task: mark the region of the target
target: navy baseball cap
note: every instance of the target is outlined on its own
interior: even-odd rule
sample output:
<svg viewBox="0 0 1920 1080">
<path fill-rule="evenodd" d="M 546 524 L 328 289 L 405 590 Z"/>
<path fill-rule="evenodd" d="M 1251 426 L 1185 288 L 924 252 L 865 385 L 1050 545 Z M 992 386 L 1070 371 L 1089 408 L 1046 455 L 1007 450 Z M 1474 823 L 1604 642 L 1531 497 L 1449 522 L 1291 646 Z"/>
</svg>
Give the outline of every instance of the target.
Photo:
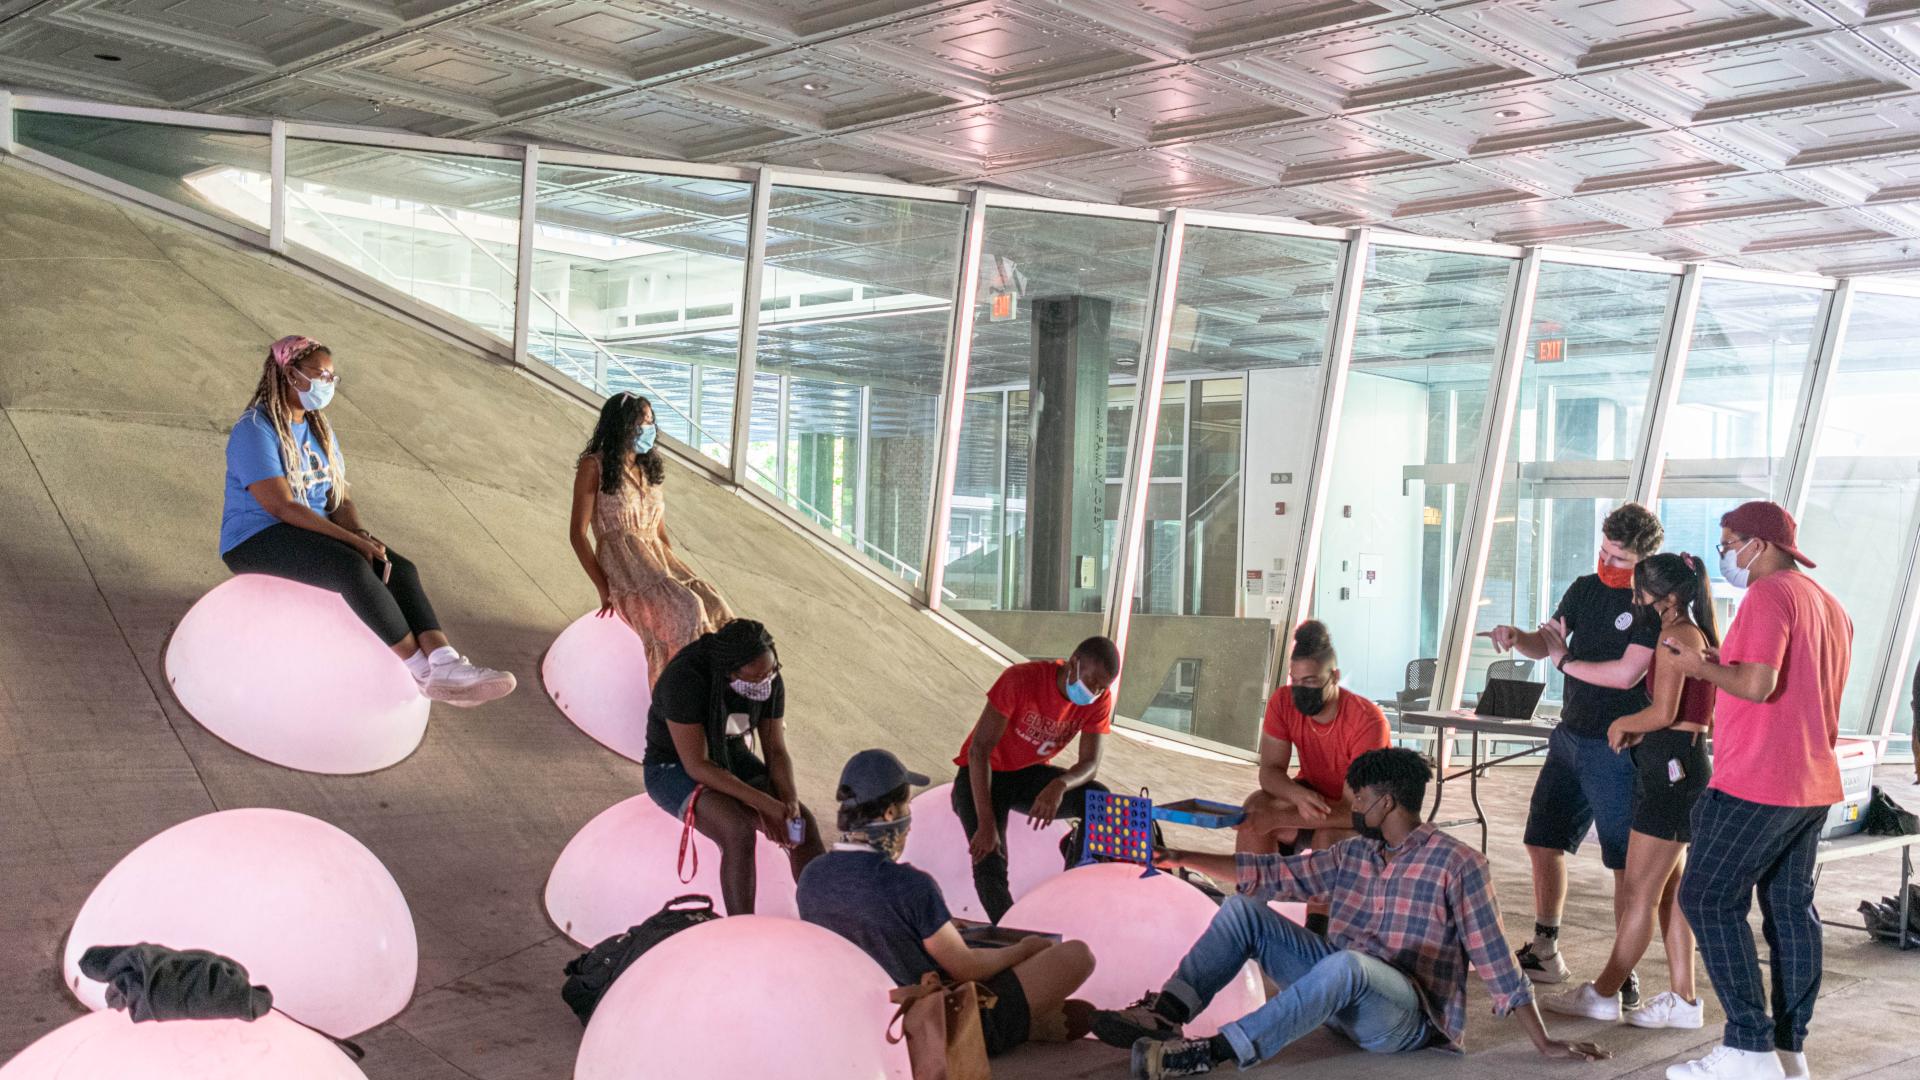
<svg viewBox="0 0 1920 1080">
<path fill-rule="evenodd" d="M 926 786 L 931 782 L 926 775 L 912 772 L 891 752 L 881 749 L 868 749 L 855 754 L 843 768 L 836 797 L 844 805 L 856 805 L 876 800 L 904 786 Z"/>
</svg>

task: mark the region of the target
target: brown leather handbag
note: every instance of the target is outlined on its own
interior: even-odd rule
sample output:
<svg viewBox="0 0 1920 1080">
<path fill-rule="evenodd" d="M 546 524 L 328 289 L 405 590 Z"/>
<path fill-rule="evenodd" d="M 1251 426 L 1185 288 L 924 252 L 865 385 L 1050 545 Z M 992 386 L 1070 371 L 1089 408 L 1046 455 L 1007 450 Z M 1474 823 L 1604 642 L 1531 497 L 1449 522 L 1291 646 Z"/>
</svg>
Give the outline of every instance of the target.
<svg viewBox="0 0 1920 1080">
<path fill-rule="evenodd" d="M 893 989 L 889 999 L 899 1006 L 886 1036 L 891 1044 L 906 1040 L 913 1080 L 991 1080 L 980 1009 L 995 1007 L 996 995 L 977 983 L 946 984 L 936 972 L 927 972 L 918 984 Z"/>
</svg>

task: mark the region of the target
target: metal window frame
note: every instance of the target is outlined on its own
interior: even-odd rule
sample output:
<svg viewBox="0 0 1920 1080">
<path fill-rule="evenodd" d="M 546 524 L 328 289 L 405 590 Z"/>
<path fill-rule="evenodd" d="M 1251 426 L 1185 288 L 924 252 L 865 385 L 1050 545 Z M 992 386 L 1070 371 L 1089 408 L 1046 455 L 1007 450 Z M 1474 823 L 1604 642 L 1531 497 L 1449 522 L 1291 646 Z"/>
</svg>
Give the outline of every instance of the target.
<svg viewBox="0 0 1920 1080">
<path fill-rule="evenodd" d="M 1436 650 L 1438 661 L 1431 702 L 1435 709 L 1456 709 L 1462 697 L 1479 591 L 1484 583 L 1493 530 L 1506 473 L 1506 468 L 1542 260 L 1538 249 L 1528 249 L 1514 268 L 1499 353 L 1495 359 L 1477 444 L 1479 457 L 1476 481 L 1464 511 L 1463 533 L 1454 561 L 1453 583 Z"/>
<path fill-rule="evenodd" d="M 927 559 L 922 578 L 928 608 L 937 611 L 943 606 L 944 570 L 949 543 L 948 522 L 951 516 L 963 422 L 987 210 L 985 192 L 976 188 L 967 202 L 944 375 L 939 441 L 936 453 L 935 489 L 929 510 Z"/>
<path fill-rule="evenodd" d="M 1901 699 L 1910 665 L 1914 663 L 1916 639 L 1920 639 L 1920 499 L 1916 499 L 1910 527 L 1908 548 L 1895 589 L 1897 600 L 1891 616 L 1892 622 L 1874 679 L 1867 737 L 1877 741 L 1876 758 L 1882 760 L 1887 757 L 1897 713 L 1904 703 Z M 1916 725 L 1915 735 L 1920 736 L 1920 725 Z"/>
<path fill-rule="evenodd" d="M 752 422 L 752 402 L 756 383 L 758 333 L 771 188 L 767 170 L 761 168 L 753 175 L 748 240 L 744 266 L 738 335 L 735 396 L 732 420 L 732 443 L 729 448 L 730 476 L 734 484 L 744 487 L 753 484 L 748 454 Z"/>
<path fill-rule="evenodd" d="M 1832 377 L 1839 363 L 1853 306 L 1854 288 L 1852 280 L 1842 280 L 1832 294 L 1827 306 L 1819 347 L 1812 355 L 1809 371 L 1802 377 L 1801 400 L 1797 403 L 1795 424 L 1784 456 L 1786 507 L 1796 520 L 1802 516 L 1811 488 L 1816 446 L 1832 390 Z"/>
<path fill-rule="evenodd" d="M 14 113 L 16 98 L 10 90 L 0 86 L 0 154 L 11 155 L 16 154 L 17 148 L 14 138 Z"/>
<path fill-rule="evenodd" d="M 1145 355 L 1135 368 L 1139 371 L 1121 486 L 1118 547 L 1105 592 L 1105 633 L 1119 649 L 1124 674 L 1132 614 L 1133 583 L 1139 572 L 1147 506 L 1172 325 L 1184 246 L 1186 211 L 1177 209 L 1166 212 L 1161 222 L 1148 312 L 1149 324 L 1143 339 Z M 1115 679 L 1113 691 L 1117 698 L 1121 679 Z"/>
<path fill-rule="evenodd" d="M 1689 357 L 1704 280 L 1697 265 L 1685 268 L 1673 293 L 1656 362 L 1630 468 L 1628 499 L 1650 508 L 1655 506 L 1663 477 L 1667 437 Z"/>
<path fill-rule="evenodd" d="M 529 145 L 524 148 L 522 167 L 516 251 L 515 307 L 511 344 L 512 354 L 516 362 L 524 366 L 531 362 L 528 347 L 533 314 L 532 281 L 535 253 L 536 223 L 538 200 L 538 172 L 540 164 L 540 151 L 537 146 Z M 601 386 L 605 386 L 604 379 L 597 379 Z"/>
</svg>

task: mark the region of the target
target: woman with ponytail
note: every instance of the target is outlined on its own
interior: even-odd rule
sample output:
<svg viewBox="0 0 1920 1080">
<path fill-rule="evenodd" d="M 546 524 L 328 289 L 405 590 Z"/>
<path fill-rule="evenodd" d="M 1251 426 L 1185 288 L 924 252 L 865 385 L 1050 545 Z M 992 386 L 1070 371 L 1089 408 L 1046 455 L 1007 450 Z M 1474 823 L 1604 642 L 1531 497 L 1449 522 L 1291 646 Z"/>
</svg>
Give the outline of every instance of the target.
<svg viewBox="0 0 1920 1080">
<path fill-rule="evenodd" d="M 1716 689 L 1705 681 L 1683 677 L 1669 647 L 1657 648 L 1648 676 L 1652 701 L 1646 708 L 1613 721 L 1606 735 L 1613 748 L 1629 751 L 1636 774 L 1633 807 L 1616 940 L 1608 965 L 1595 981 L 1541 1001 L 1543 1007 L 1563 1014 L 1618 1021 L 1623 1015 L 1619 991 L 1651 942 L 1656 909 L 1665 941 L 1671 988 L 1624 1015 L 1629 1023 L 1641 1027 L 1700 1028 L 1703 1010 L 1695 989 L 1693 932 L 1676 904 L 1694 805 L 1712 777 L 1705 737 L 1713 721 Z M 1663 553 L 1642 559 L 1634 568 L 1635 598 L 1644 618 L 1659 623 L 1661 639 L 1695 651 L 1717 648 L 1720 644 L 1706 562 L 1694 555 Z"/>
<path fill-rule="evenodd" d="M 1266 708 L 1260 746 L 1259 789 L 1244 802 L 1248 817 L 1238 836 L 1237 849 L 1242 852 L 1291 854 L 1296 846 L 1308 844 L 1324 850 L 1330 842 L 1350 834 L 1350 810 L 1342 795 L 1348 766 L 1363 753 L 1390 745 L 1389 726 L 1381 709 L 1365 696 L 1342 688 L 1338 660 L 1326 625 L 1310 619 L 1295 629 L 1288 667 L 1288 682 L 1275 690 Z M 1300 765 L 1297 775 L 1288 776 L 1296 756 Z"/>
<path fill-rule="evenodd" d="M 699 578 L 673 551 L 664 526 L 664 463 L 656 447 L 657 431 L 653 409 L 648 398 L 624 391 L 607 399 L 589 442 L 577 462 L 569 538 L 577 557 L 599 594 L 601 619 L 617 614 L 641 638 L 647 656 L 650 687 L 657 684 L 669 661 L 688 643 L 730 621 L 732 613 L 713 587 Z"/>
<path fill-rule="evenodd" d="M 342 449 L 325 412 L 339 383 L 330 350 L 315 340 L 293 334 L 272 344 L 251 402 L 230 433 L 219 553 L 232 571 L 284 578 L 338 593 L 362 621 L 407 665 L 424 697 L 468 707 L 504 696 L 516 687 L 514 675 L 472 664 L 450 646 L 422 586 L 415 564 L 389 549 L 364 528 L 348 491 Z"/>
</svg>

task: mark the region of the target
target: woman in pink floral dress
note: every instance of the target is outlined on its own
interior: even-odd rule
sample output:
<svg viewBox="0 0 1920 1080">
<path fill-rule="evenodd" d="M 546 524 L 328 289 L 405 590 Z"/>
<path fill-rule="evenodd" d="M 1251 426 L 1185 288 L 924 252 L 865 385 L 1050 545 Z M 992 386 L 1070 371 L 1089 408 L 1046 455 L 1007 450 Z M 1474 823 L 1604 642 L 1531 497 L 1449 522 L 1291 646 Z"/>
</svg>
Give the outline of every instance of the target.
<svg viewBox="0 0 1920 1080">
<path fill-rule="evenodd" d="M 620 393 L 607 400 L 585 451 L 578 460 L 570 532 L 574 550 L 601 598 L 599 617 L 618 615 L 641 637 L 648 660 L 650 688 L 678 650 L 699 636 L 717 629 L 734 617 L 723 598 L 673 552 L 664 525 L 664 463 L 655 449 L 657 431 L 651 402 L 637 394 Z"/>
</svg>

